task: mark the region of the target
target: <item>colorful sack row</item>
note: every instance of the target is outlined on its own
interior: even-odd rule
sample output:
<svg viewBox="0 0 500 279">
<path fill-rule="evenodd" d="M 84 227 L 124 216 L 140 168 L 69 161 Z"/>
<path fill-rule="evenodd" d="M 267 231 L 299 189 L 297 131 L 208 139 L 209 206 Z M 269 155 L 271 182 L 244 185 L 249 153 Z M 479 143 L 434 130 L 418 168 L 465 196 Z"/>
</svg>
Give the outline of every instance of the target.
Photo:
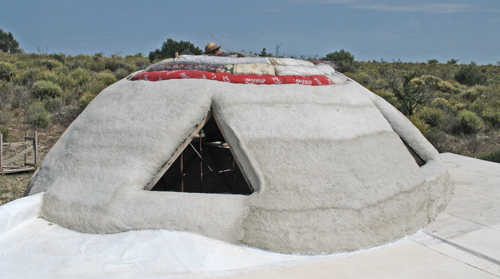
<svg viewBox="0 0 500 279">
<path fill-rule="evenodd" d="M 173 79 L 205 79 L 225 82 L 247 84 L 294 84 L 318 86 L 321 85 L 330 85 L 334 83 L 327 77 L 323 75 L 301 76 L 287 75 L 289 76 L 263 75 L 235 75 L 227 73 L 215 73 L 192 70 L 175 70 L 173 71 L 149 72 L 140 72 L 129 79 L 133 81 L 141 80 L 152 81 L 157 81 Z"/>
</svg>

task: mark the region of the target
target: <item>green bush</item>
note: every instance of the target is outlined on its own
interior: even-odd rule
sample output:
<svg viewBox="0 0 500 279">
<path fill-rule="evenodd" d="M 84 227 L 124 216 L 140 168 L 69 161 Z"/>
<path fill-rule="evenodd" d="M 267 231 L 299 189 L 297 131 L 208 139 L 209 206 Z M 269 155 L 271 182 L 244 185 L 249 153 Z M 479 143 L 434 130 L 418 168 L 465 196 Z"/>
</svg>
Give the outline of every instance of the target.
<svg viewBox="0 0 500 279">
<path fill-rule="evenodd" d="M 460 83 L 465 85 L 472 86 L 476 85 L 477 84 L 485 84 L 487 80 L 487 75 L 481 72 L 475 64 L 469 64 L 471 65 L 464 66 L 454 75 L 454 79 Z"/>
<path fill-rule="evenodd" d="M 165 42 L 163 42 L 161 49 L 157 49 L 149 53 L 149 58 L 150 62 L 161 60 L 168 58 L 173 58 L 176 52 L 181 53 L 186 50 L 195 55 L 199 55 L 204 52 L 189 41 L 182 41 L 178 42 L 170 38 Z"/>
<path fill-rule="evenodd" d="M 103 83 L 106 87 L 116 82 L 117 80 L 117 79 L 113 73 L 109 71 L 104 71 L 106 72 L 101 72 L 96 75 L 97 80 L 98 80 Z"/>
<path fill-rule="evenodd" d="M 426 134 L 428 133 L 430 128 L 428 124 L 427 124 L 421 119 L 416 115 L 409 115 L 411 116 L 407 116 L 407 117 L 412 123 L 415 127 L 419 129 L 422 134 Z"/>
<path fill-rule="evenodd" d="M 464 109 L 464 110 L 460 111 L 459 114 L 459 118 L 460 122 L 459 131 L 464 133 L 467 134 L 472 134 L 477 133 L 485 129 L 485 125 L 481 118 L 478 116 L 473 112 Z"/>
<path fill-rule="evenodd" d="M 439 98 L 435 98 L 432 102 L 432 105 L 439 108 L 443 109 L 447 109 L 451 106 L 448 100 L 447 100 L 443 98 L 437 97 Z"/>
<path fill-rule="evenodd" d="M 49 57 L 53 59 L 57 60 L 63 64 L 65 63 L 65 56 L 62 54 L 57 54 L 53 53 L 55 54 L 50 54 Z"/>
<path fill-rule="evenodd" d="M 17 71 L 16 67 L 10 63 L 4 62 L 0 62 L 0 80 L 4 80 L 9 81 L 16 75 Z"/>
<path fill-rule="evenodd" d="M 349 52 L 342 49 L 340 51 L 336 51 L 328 54 L 321 60 L 334 61 L 336 65 L 338 70 L 343 73 L 345 72 L 356 73 L 356 72 L 359 67 L 359 62 L 358 62 L 354 60 L 354 56 Z"/>
<path fill-rule="evenodd" d="M 26 116 L 29 124 L 33 125 L 33 126 L 45 128 L 51 125 L 52 123 L 52 119 L 50 113 L 45 110 L 44 105 L 40 102 L 35 102 L 31 106 L 30 105 L 26 111 Z"/>
<path fill-rule="evenodd" d="M 36 82 L 35 82 L 33 86 L 33 92 L 34 96 L 40 99 L 51 98 L 59 97 L 62 93 L 62 90 L 59 85 L 52 82 L 52 81 L 41 80 Z"/>
<path fill-rule="evenodd" d="M 129 74 L 130 73 L 126 70 L 122 68 L 120 68 L 115 72 L 115 76 L 117 80 L 120 80 L 128 76 Z"/>
<path fill-rule="evenodd" d="M 0 128 L 0 134 L 2 134 L 3 140 L 5 142 L 9 135 L 9 130 L 5 128 L 1 127 Z"/>
<path fill-rule="evenodd" d="M 494 125 L 499 125 L 500 123 L 500 110 L 497 109 L 492 107 L 489 107 L 485 109 L 482 114 L 483 119 L 484 119 Z"/>
<path fill-rule="evenodd" d="M 49 112 L 54 112 L 58 110 L 63 106 L 63 102 L 61 98 L 57 97 L 58 98 L 46 98 L 43 102 L 45 110 L 46 110 Z"/>
<path fill-rule="evenodd" d="M 424 122 L 432 127 L 436 127 L 437 126 L 443 121 L 445 116 L 443 111 L 441 109 L 429 107 L 425 107 L 421 108 L 416 114 Z"/>
<path fill-rule="evenodd" d="M 491 161 L 493 162 L 500 163 L 500 148 L 492 152 L 485 154 L 484 153 L 481 157 L 480 155 L 480 159 L 485 160 Z"/>
<path fill-rule="evenodd" d="M 40 63 L 41 65 L 46 67 L 50 70 L 52 70 L 58 67 L 61 67 L 62 65 L 63 64 L 59 61 L 55 60 L 41 60 Z"/>
<path fill-rule="evenodd" d="M 96 95 L 106 88 L 106 85 L 99 80 L 97 79 L 92 79 L 84 85 L 82 87 L 82 91 L 85 92 L 89 92 L 95 95 Z"/>
<path fill-rule="evenodd" d="M 88 105 L 97 95 L 90 92 L 85 92 L 80 99 L 79 106 L 81 111 L 83 111 Z"/>
<path fill-rule="evenodd" d="M 70 76 L 76 81 L 77 85 L 81 86 L 82 85 L 89 81 L 91 78 L 91 74 L 89 70 L 83 68 L 79 68 L 70 73 Z"/>
</svg>

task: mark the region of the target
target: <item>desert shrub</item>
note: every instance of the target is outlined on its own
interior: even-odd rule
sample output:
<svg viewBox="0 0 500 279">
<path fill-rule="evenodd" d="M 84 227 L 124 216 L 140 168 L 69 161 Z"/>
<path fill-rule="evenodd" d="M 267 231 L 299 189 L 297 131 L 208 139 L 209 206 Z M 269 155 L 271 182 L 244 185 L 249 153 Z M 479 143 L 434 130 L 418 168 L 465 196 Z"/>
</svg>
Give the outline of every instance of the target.
<svg viewBox="0 0 500 279">
<path fill-rule="evenodd" d="M 0 80 L 4 80 L 9 81 L 16 75 L 17 71 L 16 67 L 10 63 L 6 62 L 0 62 Z"/>
<path fill-rule="evenodd" d="M 32 125 L 38 127 L 46 128 L 52 124 L 52 121 L 50 113 L 45 110 L 44 105 L 40 102 L 35 102 L 31 106 L 30 105 L 26 111 L 27 122 Z"/>
<path fill-rule="evenodd" d="M 458 90 L 454 85 L 447 81 L 439 81 L 437 85 L 437 90 L 438 90 L 445 93 L 457 93 L 458 91 Z"/>
<path fill-rule="evenodd" d="M 82 91 L 85 92 L 89 92 L 95 95 L 96 95 L 106 88 L 106 85 L 99 80 L 97 79 L 93 79 L 91 80 L 82 86 Z"/>
<path fill-rule="evenodd" d="M 63 91 L 63 92 L 60 97 L 63 103 L 63 104 L 67 106 L 72 104 L 75 99 L 75 97 L 73 91 Z"/>
<path fill-rule="evenodd" d="M 34 69 L 29 69 L 22 73 L 21 77 L 23 85 L 24 84 L 26 84 L 31 83 L 36 81 L 41 71 L 37 68 L 32 68 Z"/>
<path fill-rule="evenodd" d="M 445 116 L 444 113 L 441 109 L 437 108 L 429 107 L 425 106 L 418 110 L 416 114 L 421 120 L 432 127 L 436 127 L 437 126 L 443 121 Z"/>
<path fill-rule="evenodd" d="M 165 42 L 163 42 L 161 49 L 157 49 L 149 53 L 149 58 L 150 62 L 161 60 L 167 58 L 171 58 L 175 56 L 175 52 L 181 53 L 186 50 L 195 55 L 199 55 L 204 52 L 189 41 L 182 41 L 178 42 L 170 38 Z"/>
<path fill-rule="evenodd" d="M 97 95 L 90 92 L 85 92 L 80 99 L 79 106 L 80 110 L 83 111 L 88 105 Z"/>
<path fill-rule="evenodd" d="M 70 76 L 76 81 L 77 85 L 81 86 L 82 85 L 89 81 L 91 78 L 91 74 L 89 70 L 83 68 L 79 68 L 70 73 Z"/>
<path fill-rule="evenodd" d="M 459 122 L 460 120 L 459 127 L 459 131 L 464 133 L 467 134 L 472 134 L 477 133 L 485 129 L 485 125 L 481 118 L 473 112 L 465 109 L 461 111 L 459 113 Z"/>
<path fill-rule="evenodd" d="M 500 148 L 497 149 L 489 153 L 483 154 L 481 157 L 480 155 L 480 159 L 495 162 L 500 163 Z"/>
<path fill-rule="evenodd" d="M 91 71 L 100 72 L 105 70 L 106 69 L 105 64 L 105 62 L 101 59 L 95 57 L 93 61 L 90 62 L 88 66 Z"/>
<path fill-rule="evenodd" d="M 340 51 L 336 51 L 332 53 L 329 53 L 321 60 L 334 61 L 338 70 L 343 73 L 346 72 L 356 73 L 356 72 L 359 67 L 359 62 L 358 62 L 354 60 L 354 56 L 349 52 L 342 49 Z"/>
<path fill-rule="evenodd" d="M 450 106 L 450 105 L 449 101 L 443 98 L 437 97 L 439 98 L 435 98 L 432 102 L 432 105 L 438 108 L 445 109 L 449 108 Z"/>
<path fill-rule="evenodd" d="M 478 99 L 473 102 L 468 104 L 467 107 L 468 110 L 473 111 L 477 113 L 482 113 L 488 106 L 487 102 L 483 101 L 485 100 Z"/>
<path fill-rule="evenodd" d="M 430 143 L 440 152 L 442 152 L 442 144 L 446 139 L 446 134 L 434 126 L 433 128 L 430 128 L 427 132 L 423 134 Z"/>
<path fill-rule="evenodd" d="M 115 76 L 117 80 L 120 80 L 128 76 L 129 74 L 130 73 L 126 70 L 122 68 L 118 69 L 115 73 Z"/>
<path fill-rule="evenodd" d="M 457 103 L 453 105 L 453 110 L 455 111 L 459 111 L 467 108 L 467 105 L 464 103 Z"/>
<path fill-rule="evenodd" d="M 474 102 L 480 95 L 477 90 L 473 89 L 475 88 L 471 88 L 467 90 L 460 95 L 463 100 L 469 102 Z"/>
<path fill-rule="evenodd" d="M 3 139 L 3 141 L 6 141 L 7 137 L 8 139 L 9 134 L 9 130 L 5 128 L 1 127 L 0 128 L 0 134 L 2 135 Z"/>
<path fill-rule="evenodd" d="M 484 119 L 489 122 L 493 125 L 500 125 L 500 110 L 492 107 L 489 107 L 485 109 L 482 114 L 483 119 Z"/>
<path fill-rule="evenodd" d="M 487 80 L 487 75 L 483 73 L 479 70 L 475 64 L 469 64 L 471 65 L 464 66 L 454 75 L 454 79 L 460 83 L 465 85 L 472 86 L 478 84 L 485 84 Z"/>
<path fill-rule="evenodd" d="M 425 134 L 429 132 L 429 125 L 427 124 L 421 119 L 416 115 L 409 115 L 411 116 L 407 116 L 407 117 L 412 123 L 415 127 L 419 129 L 422 134 Z"/>
<path fill-rule="evenodd" d="M 56 60 L 52 60 L 52 59 L 50 60 L 42 60 L 40 61 L 40 65 L 47 67 L 50 70 L 52 70 L 63 65 L 62 63 Z"/>
<path fill-rule="evenodd" d="M 63 65 L 65 62 L 65 56 L 62 54 L 57 54 L 53 53 L 55 54 L 50 54 L 49 57 L 62 63 Z"/>
<path fill-rule="evenodd" d="M 54 82 L 46 80 L 41 80 L 36 82 L 35 82 L 33 86 L 33 92 L 34 96 L 40 99 L 59 97 L 62 93 L 62 90 L 59 85 L 54 83 Z"/>
<path fill-rule="evenodd" d="M 393 93 L 386 90 L 374 90 L 373 92 L 384 99 L 392 105 L 396 107 L 399 106 L 398 100 Z"/>
<path fill-rule="evenodd" d="M 103 83 L 106 86 L 108 86 L 116 82 L 117 80 L 117 79 L 113 73 L 109 71 L 104 71 L 106 72 L 101 72 L 96 75 L 96 79 Z"/>
<path fill-rule="evenodd" d="M 57 97 L 58 98 L 46 98 L 43 102 L 45 110 L 52 113 L 58 110 L 63 106 L 63 102 L 61 98 Z"/>
</svg>

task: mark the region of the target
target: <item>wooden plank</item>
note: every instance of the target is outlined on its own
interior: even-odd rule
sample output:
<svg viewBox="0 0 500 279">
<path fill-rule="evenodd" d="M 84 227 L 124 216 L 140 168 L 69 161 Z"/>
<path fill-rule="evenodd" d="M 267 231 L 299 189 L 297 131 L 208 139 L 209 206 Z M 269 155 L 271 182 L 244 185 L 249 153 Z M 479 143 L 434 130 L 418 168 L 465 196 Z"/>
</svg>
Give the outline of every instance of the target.
<svg viewBox="0 0 500 279">
<path fill-rule="evenodd" d="M 30 147 L 28 148 L 11 158 L 3 162 L 3 165 L 7 165 L 17 160 L 23 156 L 24 155 L 33 150 L 33 147 Z"/>
<path fill-rule="evenodd" d="M 20 146 L 24 146 L 32 144 L 31 142 L 9 142 L 1 144 L 5 147 L 10 148 L 15 148 Z"/>
<path fill-rule="evenodd" d="M 35 130 L 34 135 L 33 147 L 34 149 L 34 163 L 35 167 L 37 165 L 38 157 L 37 151 L 38 147 L 37 133 Z"/>
<path fill-rule="evenodd" d="M 4 167 L 3 171 L 1 172 L 0 173 L 1 174 L 8 174 L 22 172 L 24 172 L 33 171 L 37 169 L 33 167 L 23 167 L 11 169 L 7 168 Z"/>
<path fill-rule="evenodd" d="M 3 152 L 3 136 L 0 132 L 0 173 L 2 172 L 3 166 L 2 158 Z"/>
<path fill-rule="evenodd" d="M 182 153 L 192 140 L 199 132 L 210 118 L 212 114 L 210 110 L 203 119 L 195 128 L 187 138 L 177 149 L 170 158 L 146 186 L 143 190 L 151 190 L 161 178 L 165 173 L 168 169 Z"/>
</svg>

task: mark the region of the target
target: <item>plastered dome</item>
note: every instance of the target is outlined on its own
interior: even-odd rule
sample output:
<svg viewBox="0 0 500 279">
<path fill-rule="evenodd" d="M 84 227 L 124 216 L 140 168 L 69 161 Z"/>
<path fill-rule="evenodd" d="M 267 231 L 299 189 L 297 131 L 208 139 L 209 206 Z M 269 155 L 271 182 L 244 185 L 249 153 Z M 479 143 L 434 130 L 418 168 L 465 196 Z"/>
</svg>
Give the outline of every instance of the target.
<svg viewBox="0 0 500 279">
<path fill-rule="evenodd" d="M 435 149 L 401 113 L 381 98 L 332 69 L 319 75 L 316 70 L 326 66 L 292 59 L 193 57 L 182 56 L 177 60 L 171 60 L 147 70 L 113 84 L 100 93 L 65 132 L 47 155 L 38 171 L 31 180 L 28 191 L 30 195 L 45 191 L 40 216 L 72 230 L 88 233 L 115 233 L 129 230 L 162 229 L 192 232 L 233 243 L 284 253 L 315 254 L 351 251 L 381 245 L 413 233 L 433 220 L 444 209 L 453 191 L 447 171 Z M 271 80 L 275 84 L 254 84 L 261 80 Z M 272 67 L 276 71 L 259 75 Z M 243 71 L 239 76 L 228 69 Z M 249 68 L 262 70 L 255 74 Z"/>
</svg>

